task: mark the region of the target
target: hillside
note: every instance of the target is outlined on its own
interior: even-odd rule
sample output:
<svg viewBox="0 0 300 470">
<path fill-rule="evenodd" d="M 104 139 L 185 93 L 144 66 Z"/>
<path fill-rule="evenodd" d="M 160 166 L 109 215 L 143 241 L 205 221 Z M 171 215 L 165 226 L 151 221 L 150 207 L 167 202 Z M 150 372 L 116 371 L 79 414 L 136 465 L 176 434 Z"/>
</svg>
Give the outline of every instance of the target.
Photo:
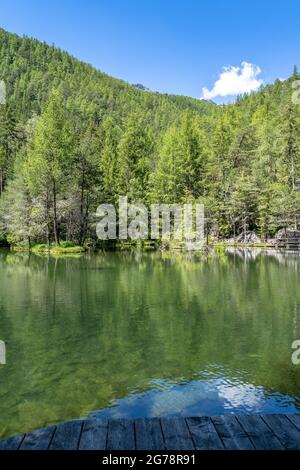
<svg viewBox="0 0 300 470">
<path fill-rule="evenodd" d="M 4 80 L 7 90 L 7 103 L 0 108 L 0 168 L 1 228 L 2 238 L 12 243 L 59 243 L 66 240 L 82 245 L 95 239 L 94 211 L 101 202 L 115 202 L 118 196 L 126 194 L 134 201 L 176 202 L 180 203 L 191 200 L 204 202 L 208 219 L 208 229 L 213 236 L 232 237 L 246 230 L 255 230 L 262 238 L 271 237 L 280 227 L 299 224 L 300 151 L 299 140 L 299 106 L 293 104 L 291 100 L 293 79 L 299 78 L 297 70 L 289 80 L 264 87 L 258 93 L 240 97 L 234 105 L 220 106 L 187 97 L 155 93 L 111 77 L 72 57 L 64 51 L 29 38 L 22 38 L 0 29 L 0 79 Z"/>
<path fill-rule="evenodd" d="M 29 119 L 33 113 L 40 113 L 53 87 L 61 87 L 66 98 L 72 99 L 76 104 L 80 103 L 82 107 L 89 105 L 89 112 L 94 113 L 95 119 L 100 120 L 107 109 L 115 110 L 119 115 L 124 116 L 129 112 L 138 110 L 155 112 L 158 116 L 159 112 L 169 113 L 170 118 L 180 109 L 191 108 L 200 113 L 206 113 L 211 107 L 209 103 L 191 98 L 163 95 L 140 89 L 125 82 L 111 77 L 76 59 L 65 52 L 57 48 L 27 37 L 21 38 L 15 34 L 8 33 L 0 28 L 0 77 L 5 80 L 9 102 L 13 107 L 20 118 L 24 120 Z"/>
</svg>

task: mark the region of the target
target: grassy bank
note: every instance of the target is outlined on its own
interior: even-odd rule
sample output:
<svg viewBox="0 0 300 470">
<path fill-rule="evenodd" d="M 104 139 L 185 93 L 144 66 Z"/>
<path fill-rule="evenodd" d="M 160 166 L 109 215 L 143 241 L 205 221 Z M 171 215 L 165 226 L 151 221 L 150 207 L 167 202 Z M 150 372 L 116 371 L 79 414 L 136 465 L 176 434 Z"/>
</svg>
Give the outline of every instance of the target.
<svg viewBox="0 0 300 470">
<path fill-rule="evenodd" d="M 247 243 L 235 243 L 231 240 L 210 240 L 200 248 L 188 248 L 185 242 L 181 242 L 172 240 L 161 242 L 154 242 L 149 240 L 141 241 L 126 240 L 115 242 L 105 241 L 90 247 L 92 250 L 99 251 L 112 251 L 141 250 L 146 251 L 150 250 L 169 251 L 184 251 L 189 250 L 203 252 L 210 250 L 221 251 L 227 248 L 260 248 L 271 249 L 278 248 L 275 244 L 252 241 Z M 88 250 L 87 246 L 83 247 L 67 241 L 62 241 L 60 245 L 50 244 L 34 244 L 30 247 L 27 245 L 11 245 L 10 248 L 12 251 L 23 252 L 28 252 L 44 254 L 63 255 L 82 254 Z"/>
<path fill-rule="evenodd" d="M 51 244 L 52 245 L 44 244 L 35 244 L 30 247 L 27 245 L 17 245 L 10 247 L 14 251 L 27 251 L 35 253 L 56 254 L 76 254 L 85 252 L 87 250 L 81 246 L 75 245 L 69 242 L 63 242 L 59 245 Z"/>
</svg>

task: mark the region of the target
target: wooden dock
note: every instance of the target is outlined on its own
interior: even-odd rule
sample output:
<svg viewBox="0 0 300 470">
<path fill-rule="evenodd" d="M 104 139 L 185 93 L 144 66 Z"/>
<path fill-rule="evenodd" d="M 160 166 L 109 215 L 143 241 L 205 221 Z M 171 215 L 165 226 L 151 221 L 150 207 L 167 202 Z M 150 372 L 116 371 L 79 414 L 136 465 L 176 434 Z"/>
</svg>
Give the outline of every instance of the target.
<svg viewBox="0 0 300 470">
<path fill-rule="evenodd" d="M 300 414 L 283 414 L 279 415 L 226 416 L 208 417 L 174 418 L 157 418 L 130 420 L 126 419 L 110 420 L 75 420 L 16 436 L 0 441 L 0 450 L 96 450 L 256 450 L 300 450 Z"/>
</svg>

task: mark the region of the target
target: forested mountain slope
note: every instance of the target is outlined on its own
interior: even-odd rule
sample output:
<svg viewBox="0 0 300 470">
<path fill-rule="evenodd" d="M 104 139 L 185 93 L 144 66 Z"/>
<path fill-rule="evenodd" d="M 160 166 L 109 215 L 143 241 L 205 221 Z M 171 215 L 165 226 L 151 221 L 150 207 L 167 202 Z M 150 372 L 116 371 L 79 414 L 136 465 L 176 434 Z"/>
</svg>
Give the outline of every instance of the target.
<svg viewBox="0 0 300 470">
<path fill-rule="evenodd" d="M 94 214 L 96 207 L 102 202 L 115 202 L 119 195 L 127 194 L 132 201 L 181 203 L 187 201 L 204 201 L 210 231 L 216 235 L 229 237 L 246 229 L 253 229 L 264 237 L 271 236 L 279 227 L 298 224 L 300 177 L 299 130 L 299 106 L 292 103 L 292 82 L 299 77 L 296 70 L 289 80 L 265 87 L 257 93 L 242 97 L 234 105 L 220 106 L 192 98 L 154 93 L 112 78 L 62 51 L 35 40 L 19 37 L 0 29 L 0 79 L 6 83 L 7 103 L 0 106 L 0 158 L 1 234 L 11 243 L 56 242 L 67 240 L 82 244 L 95 237 Z"/>
<path fill-rule="evenodd" d="M 204 101 L 200 101 L 192 98 L 160 94 L 142 90 L 123 81 L 113 78 L 74 58 L 67 53 L 59 49 L 29 38 L 23 38 L 0 29 L 0 76 L 6 83 L 9 102 L 13 107 L 19 119 L 26 120 L 30 118 L 34 112 L 40 113 L 49 96 L 49 92 L 54 88 L 59 88 L 71 107 L 78 106 L 81 111 L 86 112 L 97 122 L 108 112 L 114 113 L 120 118 L 125 116 L 130 112 L 137 111 L 141 108 L 144 113 L 148 111 L 154 118 L 159 110 L 162 115 L 162 121 L 173 118 L 178 110 L 189 108 L 200 112 L 205 112 L 211 108 L 211 104 Z"/>
</svg>

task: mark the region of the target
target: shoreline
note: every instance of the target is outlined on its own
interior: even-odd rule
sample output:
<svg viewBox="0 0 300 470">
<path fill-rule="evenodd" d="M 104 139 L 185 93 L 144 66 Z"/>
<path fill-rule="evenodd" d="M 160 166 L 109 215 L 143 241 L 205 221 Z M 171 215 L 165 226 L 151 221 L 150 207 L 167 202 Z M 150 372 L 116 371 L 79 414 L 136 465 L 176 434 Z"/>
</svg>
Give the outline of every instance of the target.
<svg viewBox="0 0 300 470">
<path fill-rule="evenodd" d="M 240 249 L 264 249 L 269 250 L 292 251 L 299 252 L 300 248 L 299 246 L 290 246 L 286 243 L 284 247 L 281 243 L 276 244 L 264 243 L 233 243 L 222 240 L 203 245 L 203 247 L 195 249 L 188 249 L 185 245 L 179 244 L 156 245 L 149 243 L 145 244 L 133 243 L 125 243 L 113 246 L 112 245 L 106 246 L 88 247 L 76 246 L 62 247 L 64 246 L 39 247 L 7 246 L 1 246 L 0 249 L 10 251 L 13 253 L 28 253 L 50 255 L 61 255 L 84 254 L 88 252 L 92 252 L 96 253 L 102 251 L 120 252 L 123 251 L 134 251 L 136 250 L 158 252 L 176 252 L 180 251 L 184 252 L 203 253 L 207 252 L 211 250 L 220 251 L 226 250 L 227 248 Z"/>
</svg>

